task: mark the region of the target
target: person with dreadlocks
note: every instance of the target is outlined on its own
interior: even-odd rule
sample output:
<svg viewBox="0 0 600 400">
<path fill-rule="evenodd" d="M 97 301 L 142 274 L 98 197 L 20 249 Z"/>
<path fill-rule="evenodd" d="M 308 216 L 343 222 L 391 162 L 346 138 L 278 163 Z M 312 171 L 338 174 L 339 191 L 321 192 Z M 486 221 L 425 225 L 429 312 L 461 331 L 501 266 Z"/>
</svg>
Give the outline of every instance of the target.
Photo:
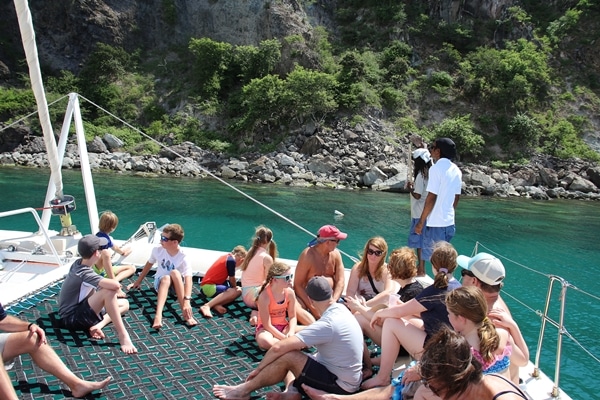
<svg viewBox="0 0 600 400">
<path fill-rule="evenodd" d="M 256 300 L 258 296 L 260 288 L 264 283 L 270 268 L 277 254 L 277 248 L 276 244 L 273 240 L 273 232 L 265 226 L 262 225 L 257 227 L 252 241 L 252 245 L 240 267 L 242 274 L 241 280 L 242 286 L 242 299 L 247 306 L 252 309 L 250 319 L 250 325 L 256 326 L 258 317 Z"/>
<path fill-rule="evenodd" d="M 417 276 L 425 276 L 425 261 L 422 257 L 423 239 L 423 235 L 415 233 L 415 227 L 419 221 L 425 204 L 425 200 L 427 196 L 428 172 L 432 164 L 430 152 L 424 148 L 419 148 L 412 152 L 413 164 L 413 181 L 407 182 L 407 187 L 410 191 L 411 209 L 411 225 L 407 242 L 408 247 L 416 249 L 418 259 L 417 272 Z"/>
</svg>

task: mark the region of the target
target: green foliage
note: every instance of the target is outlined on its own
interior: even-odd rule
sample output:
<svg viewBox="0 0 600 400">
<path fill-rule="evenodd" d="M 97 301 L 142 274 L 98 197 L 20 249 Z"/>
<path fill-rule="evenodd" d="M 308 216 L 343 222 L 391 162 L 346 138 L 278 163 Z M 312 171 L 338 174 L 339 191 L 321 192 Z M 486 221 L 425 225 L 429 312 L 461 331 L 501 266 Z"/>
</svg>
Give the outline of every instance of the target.
<svg viewBox="0 0 600 400">
<path fill-rule="evenodd" d="M 570 9 L 557 20 L 550 23 L 547 29 L 547 31 L 550 41 L 555 45 L 559 43 L 569 31 L 571 31 L 578 24 L 582 11 L 580 10 Z"/>
<path fill-rule="evenodd" d="M 221 85 L 232 58 L 232 45 L 226 43 L 214 41 L 208 38 L 203 38 L 199 39 L 191 38 L 189 45 L 189 50 L 195 58 L 192 68 L 197 93 L 208 98 L 216 98 L 221 89 Z"/>
<path fill-rule="evenodd" d="M 521 39 L 516 42 L 509 42 L 506 49 L 500 50 L 482 47 L 469 54 L 461 64 L 465 93 L 469 97 L 480 97 L 492 104 L 502 104 L 508 109 L 521 110 L 538 105 L 540 100 L 544 99 L 548 93 L 548 88 L 551 84 L 550 69 L 547 60 L 547 55 L 530 42 Z"/>
<path fill-rule="evenodd" d="M 252 46 L 236 46 L 233 50 L 233 57 L 231 69 L 239 70 L 238 77 L 242 84 L 249 83 L 251 79 L 263 77 L 271 73 L 274 69 L 281 59 L 281 45 L 278 40 L 265 40 L 260 43 L 258 47 Z"/>
<path fill-rule="evenodd" d="M 321 121 L 324 117 L 337 109 L 338 105 L 335 99 L 335 91 L 338 84 L 332 75 L 316 71 L 308 70 L 300 66 L 297 66 L 286 78 L 282 100 L 285 109 L 292 110 L 297 120 L 302 121 L 308 117 L 317 122 Z"/>
<path fill-rule="evenodd" d="M 8 120 L 12 115 L 23 116 L 31 112 L 36 109 L 36 102 L 33 93 L 30 89 L 14 89 L 5 88 L 0 86 L 0 118 L 4 121 Z"/>
<path fill-rule="evenodd" d="M 284 110 L 282 104 L 282 95 L 284 90 L 285 82 L 275 75 L 268 75 L 264 77 L 255 79 L 243 87 L 242 106 L 245 111 L 243 117 L 235 123 L 232 127 L 235 131 L 252 130 L 258 126 L 271 124 L 280 120 L 287 111 L 291 113 L 291 110 Z"/>
<path fill-rule="evenodd" d="M 410 69 L 410 59 L 413 51 L 411 46 L 401 41 L 392 41 L 390 45 L 383 50 L 381 54 L 381 59 L 380 63 L 381 67 L 384 72 L 386 80 L 393 82 L 403 82 L 406 75 Z"/>
<path fill-rule="evenodd" d="M 49 76 L 45 84 L 45 89 L 49 92 L 53 92 L 59 94 L 65 95 L 72 92 L 79 93 L 79 80 L 72 72 L 64 70 L 60 70 L 60 76 L 57 77 L 53 76 Z"/>
<path fill-rule="evenodd" d="M 532 153 L 537 148 L 542 131 L 539 123 L 532 117 L 524 113 L 517 113 L 512 119 L 508 126 L 507 132 L 507 136 L 512 146 L 517 154 L 527 155 Z"/>
<path fill-rule="evenodd" d="M 485 143 L 484 139 L 480 134 L 476 133 L 473 122 L 471 120 L 471 114 L 460 116 L 443 120 L 442 123 L 433 128 L 433 133 L 435 137 L 449 137 L 455 142 L 459 156 L 462 158 L 476 158 L 481 152 Z"/>
<path fill-rule="evenodd" d="M 90 141 L 94 139 L 94 137 L 98 137 L 102 138 L 106 134 L 111 134 L 118 138 L 124 142 L 124 148 L 127 150 L 134 149 L 144 138 L 137 132 L 127 127 L 101 126 L 85 121 L 83 123 L 86 141 Z"/>
<path fill-rule="evenodd" d="M 600 155 L 592 150 L 581 138 L 581 132 L 572 122 L 565 118 L 560 118 L 557 122 L 545 128 L 543 150 L 545 153 L 550 154 L 563 159 L 575 157 L 579 157 L 590 160 L 596 161 L 600 160 Z"/>
</svg>

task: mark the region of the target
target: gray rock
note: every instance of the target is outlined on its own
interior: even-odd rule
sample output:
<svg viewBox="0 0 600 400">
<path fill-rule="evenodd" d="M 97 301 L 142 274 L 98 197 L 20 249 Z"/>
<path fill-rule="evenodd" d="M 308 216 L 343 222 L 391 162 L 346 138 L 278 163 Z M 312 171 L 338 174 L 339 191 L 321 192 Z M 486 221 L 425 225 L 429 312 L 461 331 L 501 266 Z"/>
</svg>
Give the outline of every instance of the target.
<svg viewBox="0 0 600 400">
<path fill-rule="evenodd" d="M 124 146 L 124 142 L 122 140 L 115 136 L 111 134 L 108 133 L 103 136 L 103 140 L 109 150 L 112 151 L 122 148 Z"/>
<path fill-rule="evenodd" d="M 108 152 L 107 146 L 105 144 L 102 140 L 102 139 L 96 136 L 92 141 L 87 144 L 87 148 L 88 152 L 93 153 L 104 153 Z"/>
<path fill-rule="evenodd" d="M 571 184 L 570 184 L 568 189 L 574 191 L 579 191 L 585 193 L 593 192 L 597 191 L 597 189 L 593 182 L 590 181 L 584 178 L 579 176 L 575 176 Z"/>
<path fill-rule="evenodd" d="M 220 170 L 221 172 L 221 176 L 226 179 L 231 179 L 235 177 L 236 175 L 236 171 L 227 166 L 222 166 Z"/>
<path fill-rule="evenodd" d="M 364 174 L 363 178 L 362 176 L 362 181 L 363 185 L 367 186 L 371 186 L 375 184 L 378 180 L 381 183 L 386 180 L 387 180 L 388 177 L 379 168 L 375 167 L 374 166 L 371 170 Z"/>
</svg>

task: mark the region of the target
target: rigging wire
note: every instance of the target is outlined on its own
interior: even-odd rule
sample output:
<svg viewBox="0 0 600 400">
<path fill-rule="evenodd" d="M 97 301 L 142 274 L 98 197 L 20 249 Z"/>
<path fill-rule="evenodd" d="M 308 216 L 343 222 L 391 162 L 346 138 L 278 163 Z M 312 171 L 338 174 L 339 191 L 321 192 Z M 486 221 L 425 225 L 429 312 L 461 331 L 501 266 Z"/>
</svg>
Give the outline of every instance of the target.
<svg viewBox="0 0 600 400">
<path fill-rule="evenodd" d="M 198 167 L 206 174 L 260 206 L 314 238 L 316 235 L 307 229 L 265 204 L 244 192 L 230 183 L 212 173 L 212 172 L 198 164 Z M 147 139 L 155 143 L 160 147 L 166 149 L 182 159 L 187 158 L 171 148 L 165 145 L 131 124 L 92 101 L 77 93 L 78 96 L 108 115 L 114 118 L 126 126 Z M 37 111 L 34 111 L 27 116 L 20 119 L 1 129 L 0 132 L 37 113 Z M 344 255 L 354 262 L 360 261 L 355 257 L 338 248 L 339 252 Z M 59 99 L 49 104 L 49 106 L 59 101 L 68 96 L 64 96 Z"/>
</svg>

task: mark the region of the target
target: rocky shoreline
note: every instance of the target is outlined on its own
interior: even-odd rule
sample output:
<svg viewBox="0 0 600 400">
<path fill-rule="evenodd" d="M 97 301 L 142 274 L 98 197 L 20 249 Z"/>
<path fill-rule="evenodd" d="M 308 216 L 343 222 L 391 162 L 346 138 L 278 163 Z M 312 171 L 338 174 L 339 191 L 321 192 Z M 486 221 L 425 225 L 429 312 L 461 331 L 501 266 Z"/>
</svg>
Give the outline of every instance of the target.
<svg viewBox="0 0 600 400">
<path fill-rule="evenodd" d="M 397 138 L 389 127 L 382 126 L 380 121 L 372 119 L 352 129 L 343 126 L 317 129 L 313 126 L 306 126 L 291 136 L 274 151 L 267 154 L 249 153 L 236 158 L 202 149 L 189 142 L 163 147 L 158 155 L 134 155 L 121 151 L 123 144 L 119 139 L 109 134 L 96 138 L 87 144 L 91 169 L 103 169 L 126 173 L 202 177 L 212 174 L 223 179 L 247 182 L 282 184 L 293 186 L 318 186 L 339 189 L 366 189 L 403 192 L 407 176 L 408 140 Z M 588 200 L 600 200 L 600 166 L 577 159 L 561 160 L 545 156 L 537 156 L 527 165 L 515 165 L 505 170 L 482 165 L 457 163 L 463 172 L 463 195 L 472 196 L 521 197 L 544 200 L 556 198 Z M 13 151 L 0 153 L 0 165 L 48 168 L 48 163 L 42 138 L 34 137 L 18 145 Z M 80 162 L 76 144 L 69 143 L 63 162 L 63 168 L 80 168 Z"/>
</svg>

